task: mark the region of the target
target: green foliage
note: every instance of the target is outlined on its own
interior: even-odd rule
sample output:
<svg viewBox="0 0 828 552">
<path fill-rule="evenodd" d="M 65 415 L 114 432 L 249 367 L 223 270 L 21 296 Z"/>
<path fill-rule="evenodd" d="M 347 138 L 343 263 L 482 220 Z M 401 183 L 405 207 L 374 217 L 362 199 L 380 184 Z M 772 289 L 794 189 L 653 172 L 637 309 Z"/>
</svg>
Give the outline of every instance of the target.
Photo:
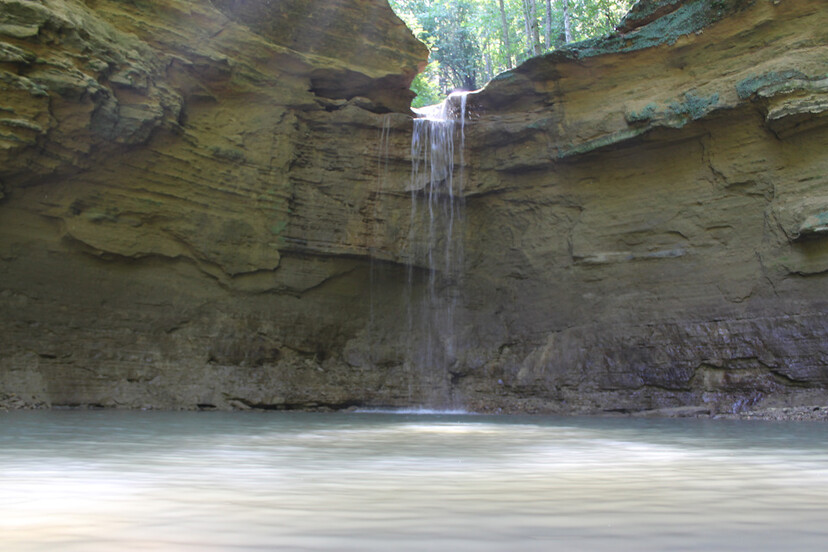
<svg viewBox="0 0 828 552">
<path fill-rule="evenodd" d="M 436 2 L 429 0 L 392 0 L 392 5 L 403 18 L 418 38 L 431 48 L 431 64 L 438 64 L 431 71 L 432 84 L 443 90 L 456 88 L 471 89 L 476 87 L 480 65 L 480 48 L 477 35 L 474 30 L 476 22 L 474 11 L 476 2 L 472 0 L 446 0 L 442 2 Z"/>
<path fill-rule="evenodd" d="M 434 76 L 431 74 L 436 67 L 436 64 L 430 64 L 426 71 L 416 76 L 411 86 L 411 90 L 417 94 L 412 103 L 412 107 L 422 107 L 435 104 L 442 101 L 444 95 L 434 83 Z"/>
<path fill-rule="evenodd" d="M 573 41 L 579 41 L 601 36 L 611 33 L 632 5 L 634 1 L 618 0 L 570 0 L 569 4 L 573 20 Z"/>
<path fill-rule="evenodd" d="M 535 48 L 526 32 L 528 19 L 525 7 L 530 0 L 502 0 L 503 14 L 500 9 L 500 0 L 389 0 L 392 7 L 419 39 L 429 46 L 432 52 L 428 69 L 414 81 L 412 88 L 418 95 L 414 107 L 435 103 L 452 90 L 459 89 L 471 90 L 480 87 L 503 71 L 524 61 L 534 54 Z M 554 50 L 566 44 L 565 20 L 568 16 L 571 41 L 579 41 L 610 33 L 635 0 L 552 0 L 549 4 L 551 17 L 547 28 L 547 0 L 534 0 L 536 7 L 536 25 L 539 30 L 542 52 Z"/>
</svg>

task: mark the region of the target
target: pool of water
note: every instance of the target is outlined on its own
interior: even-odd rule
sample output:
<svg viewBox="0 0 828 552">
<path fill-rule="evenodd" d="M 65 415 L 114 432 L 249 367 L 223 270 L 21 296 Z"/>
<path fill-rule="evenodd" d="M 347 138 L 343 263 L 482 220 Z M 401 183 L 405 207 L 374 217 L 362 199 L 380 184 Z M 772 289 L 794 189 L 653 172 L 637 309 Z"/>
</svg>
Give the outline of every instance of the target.
<svg viewBox="0 0 828 552">
<path fill-rule="evenodd" d="M 183 413 L 102 411 L 0 412 L 0 549 L 12 551 L 194 550 L 485 551 L 522 550 L 817 550 L 828 544 L 828 425 L 817 423 L 745 422 L 710 420 L 660 420 L 392 414 Z"/>
</svg>

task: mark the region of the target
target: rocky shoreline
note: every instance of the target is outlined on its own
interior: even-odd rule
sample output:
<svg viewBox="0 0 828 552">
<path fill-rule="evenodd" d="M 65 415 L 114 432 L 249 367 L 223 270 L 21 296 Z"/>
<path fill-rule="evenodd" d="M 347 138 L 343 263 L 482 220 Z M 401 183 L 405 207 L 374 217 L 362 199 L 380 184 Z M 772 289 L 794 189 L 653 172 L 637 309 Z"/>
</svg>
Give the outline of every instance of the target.
<svg viewBox="0 0 828 552">
<path fill-rule="evenodd" d="M 612 412 L 590 413 L 586 412 L 565 414 L 558 412 L 547 414 L 535 412 L 480 412 L 487 415 L 499 415 L 506 416 L 527 414 L 543 416 L 582 416 L 640 418 L 689 418 L 727 420 L 794 421 L 803 422 L 828 421 L 828 406 L 815 405 L 809 406 L 774 407 L 729 413 L 713 413 L 709 408 L 689 406 L 685 407 L 665 408 L 624 413 Z M 42 402 L 28 402 L 14 394 L 1 394 L 0 399 L 0 412 L 31 410 L 49 410 L 53 408 Z M 65 406 L 54 408 L 58 410 L 105 410 L 109 408 L 85 405 L 70 407 Z M 328 408 L 304 409 L 297 411 L 312 412 L 337 412 Z M 215 411 L 214 408 L 196 408 L 194 409 L 176 409 L 173 411 Z M 361 410 L 356 407 L 348 407 L 338 412 L 357 412 Z M 275 410 L 269 409 L 259 411 L 277 412 L 294 412 L 298 410 Z M 129 409 L 132 410 L 160 410 L 153 408 Z M 252 410 L 248 408 L 227 411 L 247 411 Z M 471 415 L 477 412 L 460 410 Z M 393 412 L 393 408 L 387 411 Z"/>
</svg>

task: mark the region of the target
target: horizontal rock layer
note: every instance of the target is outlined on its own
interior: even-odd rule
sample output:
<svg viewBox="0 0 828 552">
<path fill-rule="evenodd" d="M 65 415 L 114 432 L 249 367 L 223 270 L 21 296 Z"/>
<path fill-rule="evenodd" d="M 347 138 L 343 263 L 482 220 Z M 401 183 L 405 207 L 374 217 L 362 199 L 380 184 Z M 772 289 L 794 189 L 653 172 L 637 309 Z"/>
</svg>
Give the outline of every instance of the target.
<svg viewBox="0 0 828 552">
<path fill-rule="evenodd" d="M 633 12 L 622 32 L 606 40 L 577 45 L 531 61 L 498 78 L 469 102 L 479 118 L 469 126 L 469 235 L 487 248 L 470 247 L 468 262 L 476 266 L 480 296 L 498 295 L 490 315 L 501 323 L 491 338 L 507 345 L 489 361 L 502 385 L 488 387 L 521 397 L 527 408 L 634 411 L 695 405 L 714 413 L 799 400 L 824 402 L 828 367 L 828 241 L 823 219 L 828 211 L 828 80 L 826 15 L 817 2 L 695 2 L 663 2 L 660 19 L 648 20 Z"/>
<path fill-rule="evenodd" d="M 465 193 L 453 235 L 462 239 L 461 276 L 429 272 L 420 199 L 412 193 L 407 85 L 426 55 L 383 2 L 153 2 L 2 1 L 0 15 L 0 314 L 0 402 L 20 405 L 86 405 L 175 408 L 345 408 L 351 406 L 452 406 L 484 411 L 619 412 L 650 410 L 715 413 L 826 402 L 828 379 L 828 116 L 828 21 L 819 1 L 641 1 L 612 38 L 581 43 L 528 62 L 469 97 L 464 149 L 456 146 L 456 174 Z M 353 45 L 344 40 L 368 21 L 376 21 Z"/>
</svg>

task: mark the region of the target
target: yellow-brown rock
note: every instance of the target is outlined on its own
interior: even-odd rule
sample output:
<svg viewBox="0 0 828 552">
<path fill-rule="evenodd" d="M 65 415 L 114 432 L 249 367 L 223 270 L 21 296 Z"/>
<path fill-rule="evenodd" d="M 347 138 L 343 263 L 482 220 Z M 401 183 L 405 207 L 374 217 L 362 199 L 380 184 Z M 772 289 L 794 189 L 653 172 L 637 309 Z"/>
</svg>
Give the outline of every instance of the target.
<svg viewBox="0 0 828 552">
<path fill-rule="evenodd" d="M 427 55 L 382 0 L 289 1 L 245 0 L 184 1 L 0 0 L 0 404 L 21 405 L 94 405 L 135 408 L 332 408 L 426 404 L 502 411 L 722 413 L 762 407 L 816 405 L 828 400 L 828 93 L 828 17 L 819 0 L 641 0 L 614 37 L 570 46 L 506 73 L 470 97 L 463 165 L 464 211 L 454 233 L 463 238 L 462 279 L 430 275 L 416 242 L 424 235 L 411 220 L 409 83 Z M 443 347 L 440 366 L 422 365 L 423 311 L 451 303 L 451 335 L 428 346 Z"/>
<path fill-rule="evenodd" d="M 828 14 L 819 1 L 639 2 L 617 35 L 601 41 L 577 45 L 531 61 L 497 79 L 469 101 L 480 118 L 469 129 L 469 231 L 486 249 L 467 248 L 483 296 L 493 303 L 500 327 L 490 338 L 508 346 L 486 363 L 510 393 L 532 409 L 637 411 L 697 405 L 714 414 L 780 404 L 824 402 L 828 371 L 828 100 Z"/>
<path fill-rule="evenodd" d="M 376 171 L 376 133 L 388 116 L 407 122 L 411 79 L 423 66 L 428 53 L 382 0 L 308 2 L 304 0 L 274 2 L 3 0 L 0 4 L 0 303 L 1 315 L 0 393 L 34 404 L 98 404 L 131 407 L 194 408 L 196 404 L 243 406 L 284 396 L 288 404 L 332 404 L 353 401 L 360 379 L 343 386 L 318 372 L 320 360 L 362 322 L 365 264 L 341 255 L 366 253 L 363 224 L 351 223 L 370 191 L 364 176 Z M 342 47 L 346 32 L 365 27 L 351 48 Z"/>
</svg>

